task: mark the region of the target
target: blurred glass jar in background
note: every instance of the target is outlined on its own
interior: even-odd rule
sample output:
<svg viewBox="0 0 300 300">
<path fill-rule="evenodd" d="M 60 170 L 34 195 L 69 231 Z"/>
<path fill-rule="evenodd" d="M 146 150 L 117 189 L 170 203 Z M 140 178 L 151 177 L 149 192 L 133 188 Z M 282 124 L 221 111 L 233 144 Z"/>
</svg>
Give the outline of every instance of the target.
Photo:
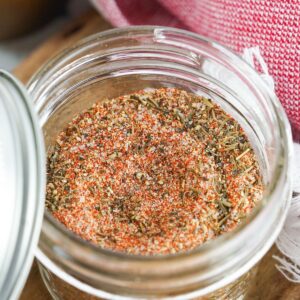
<svg viewBox="0 0 300 300">
<path fill-rule="evenodd" d="M 9 39 L 14 38 L 27 33 L 34 30 L 47 22 L 54 16 L 60 12 L 66 1 L 54 0 L 0 0 L 0 40 Z"/>
</svg>

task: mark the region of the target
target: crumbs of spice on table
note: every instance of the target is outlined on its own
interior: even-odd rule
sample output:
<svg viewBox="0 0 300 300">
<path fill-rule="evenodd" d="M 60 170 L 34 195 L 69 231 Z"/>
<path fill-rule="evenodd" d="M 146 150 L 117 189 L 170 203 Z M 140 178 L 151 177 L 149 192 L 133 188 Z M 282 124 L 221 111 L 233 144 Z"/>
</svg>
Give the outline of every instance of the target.
<svg viewBox="0 0 300 300">
<path fill-rule="evenodd" d="M 219 106 L 209 99 L 177 89 L 169 88 L 145 90 L 97 103 L 74 118 L 60 134 L 48 156 L 48 177 L 46 205 L 55 218 L 80 237 L 104 248 L 126 253 L 146 255 L 167 254 L 190 250 L 236 227 L 262 198 L 263 188 L 262 180 L 255 154 L 241 126 Z"/>
</svg>

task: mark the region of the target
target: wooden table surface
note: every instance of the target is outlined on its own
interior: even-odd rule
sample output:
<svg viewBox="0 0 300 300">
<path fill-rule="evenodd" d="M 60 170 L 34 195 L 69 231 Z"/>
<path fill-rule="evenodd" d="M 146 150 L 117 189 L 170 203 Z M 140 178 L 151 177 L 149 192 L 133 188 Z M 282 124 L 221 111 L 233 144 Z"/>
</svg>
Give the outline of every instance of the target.
<svg viewBox="0 0 300 300">
<path fill-rule="evenodd" d="M 72 44 L 82 38 L 91 34 L 110 28 L 110 25 L 105 22 L 96 12 L 92 11 L 74 20 L 61 31 L 48 40 L 37 49 L 23 62 L 14 70 L 14 74 L 25 83 L 39 67 L 51 56 L 56 52 Z M 277 270 L 275 266 L 275 262 L 271 256 L 279 253 L 274 245 L 273 247 L 262 260 L 259 266 L 259 270 L 249 296 L 250 300 L 300 300 L 300 285 L 288 282 Z M 34 262 L 26 284 L 20 298 L 22 300 L 50 300 L 51 298 L 40 277 L 36 262 Z"/>
</svg>

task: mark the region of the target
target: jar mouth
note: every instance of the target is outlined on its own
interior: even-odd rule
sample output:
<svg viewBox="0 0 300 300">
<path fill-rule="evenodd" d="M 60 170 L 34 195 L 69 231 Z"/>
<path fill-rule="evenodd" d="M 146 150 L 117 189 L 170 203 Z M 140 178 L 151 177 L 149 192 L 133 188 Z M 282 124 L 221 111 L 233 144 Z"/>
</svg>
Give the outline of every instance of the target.
<svg viewBox="0 0 300 300">
<path fill-rule="evenodd" d="M 69 49 L 63 51 L 45 64 L 35 75 L 31 80 L 28 85 L 29 90 L 33 95 L 37 95 L 35 89 L 41 89 L 40 81 L 49 79 L 56 72 L 60 73 L 60 68 L 67 62 L 80 55 L 83 48 L 88 49 L 92 47 L 96 43 L 105 43 L 106 40 L 113 40 L 121 37 L 126 38 L 131 38 L 142 33 L 146 33 L 153 34 L 154 38 L 163 37 L 168 34 L 173 37 L 172 46 L 179 42 L 178 38 L 183 37 L 190 43 L 189 46 L 191 51 L 197 47 L 197 42 L 205 44 L 208 52 L 212 50 L 211 55 L 216 55 L 213 51 L 217 51 L 222 54 L 228 63 L 235 64 L 238 72 L 255 80 L 259 85 L 258 89 L 262 90 L 264 95 L 270 99 L 270 103 L 275 114 L 277 128 L 273 128 L 279 132 L 278 150 L 276 149 L 277 162 L 272 171 L 273 174 L 271 179 L 266 186 L 263 200 L 253 210 L 246 220 L 239 225 L 236 229 L 198 247 L 190 251 L 164 255 L 150 256 L 135 255 L 108 250 L 96 246 L 89 242 L 85 241 L 72 232 L 67 229 L 53 217 L 50 213 L 46 211 L 43 231 L 49 227 L 54 228 L 61 233 L 69 240 L 94 253 L 98 253 L 102 257 L 126 261 L 127 263 L 144 262 L 144 263 L 185 261 L 199 257 L 199 264 L 203 264 L 203 259 L 210 253 L 214 252 L 214 255 L 224 250 L 226 254 L 232 246 L 236 245 L 248 235 L 250 225 L 254 228 L 258 228 L 258 220 L 266 216 L 262 213 L 278 201 L 279 186 L 285 180 L 290 187 L 290 173 L 292 141 L 289 123 L 282 107 L 279 101 L 275 95 L 265 83 L 256 71 L 238 56 L 225 47 L 209 39 L 187 31 L 178 29 L 155 26 L 135 26 L 126 28 L 108 30 L 88 37 Z M 272 231 L 272 237 L 268 236 L 268 240 L 263 247 L 259 247 L 259 253 L 247 266 L 245 263 L 245 268 L 249 268 L 256 263 L 273 243 L 279 232 L 283 224 L 289 204 L 289 199 L 280 211 L 280 216 L 277 220 L 276 230 Z M 40 111 L 42 109 L 44 100 L 35 97 L 35 103 Z M 39 259 L 42 259 L 42 255 L 37 254 Z M 44 251 L 39 249 L 38 253 L 42 253 Z M 289 198 L 291 193 L 288 190 Z M 41 120 L 43 126 L 44 121 Z"/>
</svg>

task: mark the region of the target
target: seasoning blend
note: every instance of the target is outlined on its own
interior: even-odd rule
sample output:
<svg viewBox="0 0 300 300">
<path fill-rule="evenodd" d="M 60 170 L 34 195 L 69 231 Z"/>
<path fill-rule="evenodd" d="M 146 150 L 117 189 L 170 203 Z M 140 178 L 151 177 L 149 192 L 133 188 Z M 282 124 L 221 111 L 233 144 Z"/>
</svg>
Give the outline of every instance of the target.
<svg viewBox="0 0 300 300">
<path fill-rule="evenodd" d="M 259 168 L 254 152 L 243 130 L 237 122 L 209 99 L 176 89 L 163 88 L 143 91 L 98 103 L 75 117 L 59 135 L 53 150 L 49 153 L 48 164 L 47 206 L 55 218 L 76 234 L 102 248 L 139 255 L 169 254 L 190 250 L 236 227 L 238 223 L 250 213 L 255 204 L 262 199 L 263 186 Z"/>
</svg>

